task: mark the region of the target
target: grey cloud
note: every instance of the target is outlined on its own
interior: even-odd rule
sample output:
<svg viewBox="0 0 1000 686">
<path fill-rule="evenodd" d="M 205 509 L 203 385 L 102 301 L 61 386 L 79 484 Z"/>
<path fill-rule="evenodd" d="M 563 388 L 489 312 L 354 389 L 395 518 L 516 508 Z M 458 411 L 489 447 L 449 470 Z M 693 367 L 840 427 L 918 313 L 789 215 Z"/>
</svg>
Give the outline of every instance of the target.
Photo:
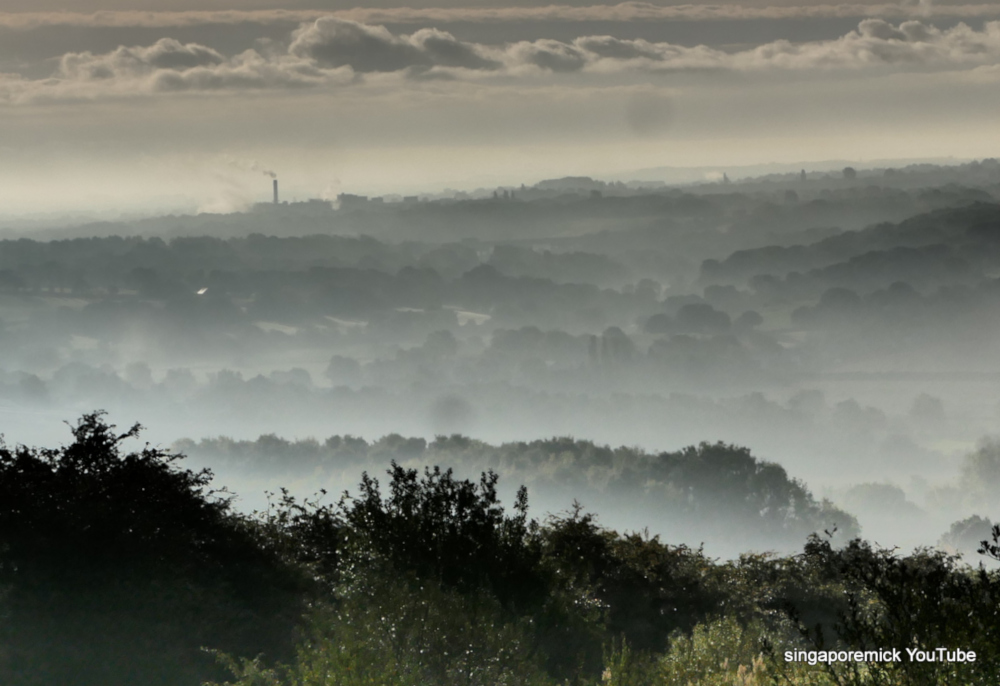
<svg viewBox="0 0 1000 686">
<path fill-rule="evenodd" d="M 881 19 L 866 19 L 859 24 L 859 33 L 863 36 L 869 38 L 873 38 L 884 41 L 897 40 L 907 40 L 906 34 L 895 27 L 891 24 Z"/>
<path fill-rule="evenodd" d="M 220 64 L 225 61 L 224 57 L 213 49 L 194 44 L 181 45 L 176 41 L 169 39 L 162 39 L 141 54 L 141 58 L 154 68 L 173 69 L 186 69 L 197 67 Z"/>
<path fill-rule="evenodd" d="M 296 30 L 289 51 L 292 55 L 313 60 L 325 67 L 351 66 L 357 72 L 389 72 L 412 68 L 451 67 L 479 70 L 499 68 L 500 64 L 486 57 L 486 48 L 460 41 L 449 33 L 435 29 L 423 29 L 410 36 L 396 36 L 382 26 L 375 26 L 329 17 L 323 17 Z"/>
<path fill-rule="evenodd" d="M 916 2 L 880 3 L 802 4 L 750 6 L 745 4 L 695 3 L 667 6 L 643 2 L 625 2 L 607 5 L 573 6 L 554 4 L 537 7 L 442 7 L 356 8 L 337 11 L 268 9 L 264 10 L 112 11 L 91 12 L 0 12 L 0 26 L 21 29 L 43 26 L 122 27 L 159 27 L 164 28 L 210 24 L 256 23 L 263 24 L 312 22 L 325 15 L 371 24 L 386 23 L 412 23 L 554 21 L 730 20 L 877 17 L 899 19 L 918 17 L 990 18 L 1000 16 L 1000 7 L 996 3 L 932 4 Z"/>
<path fill-rule="evenodd" d="M 531 42 L 524 41 L 509 46 L 507 53 L 514 64 L 528 64 L 556 72 L 569 72 L 582 70 L 587 62 L 587 53 L 568 44 L 553 40 L 540 40 Z"/>
<path fill-rule="evenodd" d="M 90 53 L 73 53 L 64 55 L 60 62 L 60 76 L 69 79 L 108 79 L 123 75 L 133 75 L 145 73 L 158 69 L 180 70 L 221 64 L 226 60 L 221 54 L 210 48 L 194 44 L 183 44 L 171 38 L 164 38 L 147 47 L 120 47 L 111 53 L 102 55 L 94 55 Z"/>
<path fill-rule="evenodd" d="M 224 58 L 203 46 L 183 45 L 166 38 L 149 47 L 120 48 L 109 54 L 95 55 L 84 53 L 65 55 L 56 76 L 48 79 L 32 80 L 0 75 L 0 103 L 67 102 L 108 98 L 128 98 L 159 93 L 300 89 L 349 85 L 357 80 L 351 68 L 323 69 L 312 63 L 289 56 L 267 57 L 251 50 L 230 58 Z"/>
<path fill-rule="evenodd" d="M 658 49 L 656 45 L 644 40 L 624 40 L 615 38 L 611 36 L 592 36 L 578 39 L 574 44 L 581 49 L 601 58 L 627 60 L 643 58 L 656 59 L 662 59 L 662 49 Z"/>
<path fill-rule="evenodd" d="M 413 34 L 410 41 L 428 55 L 434 64 L 447 67 L 453 67 L 477 70 L 478 69 L 492 70 L 503 66 L 498 62 L 485 56 L 485 49 L 457 40 L 449 33 L 433 29 L 423 29 Z"/>
<path fill-rule="evenodd" d="M 160 70 L 154 74 L 149 83 L 150 90 L 156 92 L 199 91 L 314 88 L 325 85 L 343 85 L 352 81 L 353 76 L 350 70 L 331 71 L 319 69 L 310 64 L 285 60 L 270 60 L 253 51 L 248 51 L 224 64 L 210 67 L 205 66 L 179 71 Z"/>
<path fill-rule="evenodd" d="M 705 46 L 690 47 L 602 36 L 581 37 L 570 43 L 553 40 L 523 41 L 495 47 L 460 41 L 447 32 L 427 28 L 410 35 L 396 35 L 384 27 L 326 17 L 295 29 L 288 51 L 264 55 L 252 50 L 230 58 L 205 46 L 165 38 L 145 47 L 121 47 L 107 54 L 75 53 L 65 55 L 54 78 L 36 81 L 6 77 L 0 80 L 0 101 L 20 102 L 40 99 L 122 97 L 164 92 L 336 87 L 357 82 L 359 73 L 388 74 L 377 78 L 446 79 L 483 79 L 494 73 L 538 77 L 546 72 L 599 74 L 715 70 L 739 72 L 887 69 L 933 70 L 986 68 L 1000 63 L 1000 22 L 988 22 L 978 32 L 963 23 L 943 31 L 930 24 L 911 20 L 895 25 L 883 19 L 870 18 L 859 23 L 858 28 L 835 40 L 794 43 L 782 40 L 732 54 Z"/>
<path fill-rule="evenodd" d="M 806 69 L 817 68 L 858 68 L 866 66 L 909 64 L 934 69 L 942 69 L 989 64 L 1000 61 L 1000 22 L 988 22 L 981 32 L 962 24 L 944 31 L 916 21 L 905 22 L 897 28 L 881 19 L 869 19 L 861 22 L 858 29 L 836 40 L 796 45 L 783 40 L 732 56 L 733 67 L 744 69 L 771 68 Z"/>
<path fill-rule="evenodd" d="M 932 39 L 936 32 L 931 28 L 918 21 L 909 21 L 901 23 L 899 30 L 905 37 L 907 41 L 928 41 Z"/>
<path fill-rule="evenodd" d="M 577 39 L 573 44 L 586 55 L 589 70 L 606 72 L 627 69 L 644 69 L 654 71 L 698 70 L 702 69 L 744 71 L 835 69 L 904 66 L 934 70 L 982 66 L 1000 62 L 1000 22 L 988 22 L 980 32 L 962 23 L 945 31 L 923 22 L 910 20 L 896 26 L 883 19 L 870 18 L 861 21 L 857 29 L 835 40 L 794 43 L 783 39 L 740 52 L 730 53 L 705 46 L 688 47 L 637 40 L 622 40 L 606 37 L 589 37 Z"/>
<path fill-rule="evenodd" d="M 382 26 L 374 26 L 328 17 L 324 17 L 300 28 L 294 33 L 289 52 L 296 56 L 313 60 L 322 66 L 333 67 L 348 65 L 360 72 L 401 70 L 411 66 L 430 65 L 430 57 L 420 49 L 404 39 L 395 36 Z"/>
</svg>

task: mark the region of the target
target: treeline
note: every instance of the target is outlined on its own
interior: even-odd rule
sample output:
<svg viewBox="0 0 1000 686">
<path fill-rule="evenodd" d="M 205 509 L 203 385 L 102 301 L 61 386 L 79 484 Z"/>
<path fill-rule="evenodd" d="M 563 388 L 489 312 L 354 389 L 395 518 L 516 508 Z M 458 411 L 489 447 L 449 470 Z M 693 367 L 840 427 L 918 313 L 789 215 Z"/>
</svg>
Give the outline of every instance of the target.
<svg viewBox="0 0 1000 686">
<path fill-rule="evenodd" d="M 26 239 L 0 241 L 0 287 L 9 292 L 67 291 L 83 296 L 133 292 L 144 297 L 163 298 L 208 286 L 228 288 L 233 295 L 245 295 L 246 284 L 266 275 L 318 271 L 354 270 L 394 275 L 406 268 L 431 272 L 448 281 L 486 262 L 503 269 L 507 274 L 581 283 L 628 283 L 629 271 L 608 257 L 579 251 L 537 251 L 510 245 L 471 245 L 459 242 L 439 244 L 410 242 L 386 243 L 367 236 L 351 237 L 324 235 L 280 238 L 258 234 L 235 238 L 179 237 L 166 241 L 158 237 L 124 237 L 84 238 L 44 242 Z"/>
<path fill-rule="evenodd" d="M 80 295 L 135 290 L 146 296 L 170 295 L 170 284 L 203 287 L 211 274 L 304 271 L 317 268 L 354 268 L 394 273 L 406 267 L 432 270 L 447 278 L 454 278 L 482 263 L 492 264 L 511 276 L 547 277 L 559 282 L 587 282 L 628 283 L 630 271 L 607 256 L 575 250 L 556 252 L 502 244 L 495 246 L 452 242 L 440 244 L 409 241 L 389 243 L 367 236 L 341 236 L 322 234 L 299 237 L 277 237 L 254 232 L 247 236 L 223 238 L 205 236 L 164 239 L 158 237 L 118 236 L 39 241 L 26 238 L 0 241 L 0 286 L 8 291 L 69 290 Z M 150 278 L 172 276 L 159 290 L 150 291 Z"/>
<path fill-rule="evenodd" d="M 985 339 L 995 334 L 992 313 L 998 308 L 996 271 L 1000 266 L 994 233 L 1000 213 L 996 204 L 979 203 L 854 232 L 844 232 L 799 246 L 776 245 L 746 252 L 737 249 L 745 239 L 764 240 L 764 225 L 743 229 L 737 225 L 692 224 L 673 218 L 662 224 L 529 244 L 382 242 L 369 237 L 317 236 L 281 239 L 258 234 L 240 238 L 98 238 L 45 242 L 0 241 L 0 337 L 7 352 L 6 368 L 53 381 L 56 370 L 73 361 L 122 370 L 130 363 L 145 362 L 157 369 L 198 365 L 219 371 L 236 358 L 244 368 L 273 368 L 276 359 L 329 357 L 353 358 L 364 384 L 387 387 L 420 379 L 425 367 L 444 366 L 460 385 L 521 377 L 554 391 L 566 389 L 570 375 L 600 368 L 608 387 L 627 392 L 683 391 L 783 384 L 789 379 L 881 355 L 898 341 L 918 354 L 932 354 L 959 339 Z M 428 348 L 450 334 L 455 354 L 436 357 Z M 804 240 L 812 233 L 802 223 L 795 235 Z M 701 259 L 721 250 L 726 259 Z M 701 261 L 700 281 L 690 267 Z"/>
<path fill-rule="evenodd" d="M 817 685 L 992 684 L 1000 670 L 1000 635 L 994 618 L 1000 599 L 1000 575 L 962 566 L 952 556 L 924 550 L 905 557 L 855 539 L 839 547 L 822 535 L 808 537 L 799 556 L 749 554 L 730 562 L 713 561 L 697 549 L 670 545 L 656 537 L 611 531 L 578 507 L 540 522 L 529 518 L 527 490 L 520 488 L 509 511 L 501 502 L 494 471 L 468 481 L 435 467 L 420 472 L 392 463 L 385 487 L 366 474 L 357 490 L 335 502 L 298 500 L 284 493 L 256 516 L 239 515 L 208 473 L 185 470 L 178 455 L 147 447 L 130 453 L 124 444 L 138 435 L 139 426 L 120 434 L 96 412 L 73 425 L 74 443 L 60 448 L 0 447 L 0 681 L 6 685 L 112 686 L 130 684 L 193 686 L 207 680 L 257 686 L 470 684 L 585 685 L 777 684 Z M 784 662 L 783 651 L 885 647 L 974 650 L 975 663 L 914 662 L 818 665 Z M 672 456 L 672 460 L 707 459 L 712 449 L 738 463 L 739 452 L 714 446 Z"/>
<path fill-rule="evenodd" d="M 736 250 L 723 260 L 707 260 L 702 264 L 701 279 L 707 283 L 757 286 L 753 283 L 768 275 L 777 284 L 788 283 L 790 293 L 807 286 L 812 290 L 841 286 L 849 286 L 865 291 L 885 286 L 895 281 L 909 281 L 919 288 L 963 281 L 961 271 L 966 271 L 965 278 L 981 278 L 995 270 L 998 258 L 996 248 L 1000 207 L 994 203 L 979 202 L 963 207 L 949 208 L 918 214 L 896 224 L 880 223 L 858 231 L 847 231 L 812 242 L 789 246 L 774 245 L 748 250 Z"/>
<path fill-rule="evenodd" d="M 352 477 L 362 469 L 379 473 L 391 463 L 417 468 L 427 464 L 446 466 L 468 476 L 491 470 L 509 481 L 527 485 L 536 499 L 568 504 L 576 498 L 599 510 L 615 511 L 626 501 L 631 511 L 642 512 L 659 531 L 667 531 L 684 541 L 711 541 L 714 545 L 745 550 L 794 549 L 811 533 L 838 529 L 838 540 L 847 540 L 861 533 L 855 518 L 827 501 L 818 501 L 803 483 L 789 477 L 783 466 L 756 459 L 748 449 L 732 445 L 705 443 L 674 452 L 652 454 L 636 448 L 600 446 L 592 442 L 563 438 L 492 445 L 459 435 L 439 436 L 433 442 L 392 434 L 372 443 L 352 436 L 333 436 L 320 443 L 314 440 L 288 441 L 269 434 L 254 441 L 235 441 L 225 438 L 178 442 L 174 447 L 230 474 L 255 474 L 276 477 L 309 474 L 318 483 Z"/>
</svg>

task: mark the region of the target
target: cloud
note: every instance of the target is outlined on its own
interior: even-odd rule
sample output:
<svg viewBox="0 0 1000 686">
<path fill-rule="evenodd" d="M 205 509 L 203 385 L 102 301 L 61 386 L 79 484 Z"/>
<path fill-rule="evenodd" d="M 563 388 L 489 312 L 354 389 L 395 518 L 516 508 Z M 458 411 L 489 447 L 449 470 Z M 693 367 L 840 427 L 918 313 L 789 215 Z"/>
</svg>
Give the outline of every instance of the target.
<svg viewBox="0 0 1000 686">
<path fill-rule="evenodd" d="M 163 93 L 335 88 L 362 83 L 363 78 L 482 80 L 498 75 L 506 77 L 543 77 L 547 74 L 587 74 L 722 71 L 752 73 L 845 70 L 968 70 L 1000 64 L 1000 22 L 987 22 L 981 31 L 962 24 L 944 30 L 922 21 L 910 20 L 895 24 L 879 18 L 866 18 L 853 30 L 838 39 L 800 43 L 780 40 L 742 51 L 728 52 L 704 46 L 689 47 L 606 36 L 584 36 L 570 42 L 545 39 L 490 46 L 461 41 L 439 29 L 422 29 L 410 35 L 395 34 L 384 27 L 324 16 L 293 30 L 287 50 L 265 55 L 251 49 L 230 58 L 207 46 L 164 38 L 149 46 L 120 47 L 106 54 L 72 53 L 63 56 L 52 78 L 31 81 L 9 75 L 0 77 L 0 102 L 127 97 Z"/>
<path fill-rule="evenodd" d="M 300 89 L 313 89 L 325 86 L 343 86 L 354 82 L 354 73 L 349 67 L 338 69 L 321 69 L 310 63 L 287 59 L 273 59 L 265 57 L 250 49 L 220 65 L 202 66 L 184 70 L 157 70 L 145 81 L 150 92 L 189 92 Z"/>
<path fill-rule="evenodd" d="M 733 56 L 731 62 L 736 69 L 804 69 L 857 68 L 876 66 L 907 66 L 934 69 L 948 69 L 977 66 L 1000 61 L 1000 22 L 988 22 L 982 31 L 977 31 L 962 23 L 946 31 L 918 21 L 908 21 L 895 26 L 881 19 L 866 19 L 860 23 L 858 29 L 836 40 L 799 44 L 781 41 L 765 45 Z"/>
<path fill-rule="evenodd" d="M 543 39 L 531 42 L 525 41 L 514 44 L 508 47 L 506 53 L 510 66 L 531 65 L 541 69 L 556 72 L 567 72 L 578 71 L 584 68 L 588 62 L 588 53 L 573 46 L 559 41 Z"/>
<path fill-rule="evenodd" d="M 510 71 L 515 72 L 524 67 L 534 67 L 541 71 L 558 72 L 610 73 L 619 72 L 668 72 L 718 70 L 743 72 L 791 71 L 878 68 L 906 68 L 934 70 L 976 67 L 1000 62 L 1000 22 L 988 22 L 980 32 L 962 23 L 944 31 L 922 21 L 911 20 L 895 25 L 883 19 L 871 18 L 860 21 L 857 29 L 837 39 L 802 43 L 780 40 L 742 51 L 728 52 L 702 45 L 689 47 L 643 40 L 618 39 L 612 36 L 585 36 L 568 43 L 553 40 L 523 41 L 505 46 L 501 59 Z"/>
<path fill-rule="evenodd" d="M 296 30 L 292 37 L 289 54 L 311 60 L 323 67 L 349 66 L 357 72 L 389 72 L 412 68 L 441 66 L 469 69 L 497 69 L 500 64 L 485 57 L 486 50 L 477 45 L 457 40 L 449 33 L 433 29 L 423 29 L 410 36 L 395 36 L 383 26 L 373 26 L 332 17 L 323 17 Z"/>
<path fill-rule="evenodd" d="M 646 58 L 653 59 L 659 59 L 662 53 L 656 45 L 644 40 L 624 40 L 615 38 L 611 36 L 591 36 L 578 39 L 575 43 L 580 48 L 601 58 L 626 60 Z"/>
<path fill-rule="evenodd" d="M 435 65 L 449 67 L 478 70 L 492 70 L 501 67 L 500 63 L 488 57 L 489 52 L 487 48 L 456 40 L 451 34 L 435 29 L 423 29 L 410 36 L 410 42 L 428 56 Z"/>
<path fill-rule="evenodd" d="M 980 32 L 962 23 L 945 31 L 914 19 L 895 25 L 882 19 L 871 18 L 861 21 L 857 29 L 835 40 L 795 43 L 785 40 L 774 41 L 748 50 L 731 53 L 703 46 L 686 47 L 640 40 L 621 40 L 606 36 L 578 38 L 572 45 L 585 55 L 589 71 L 649 70 L 654 71 L 727 70 L 742 72 L 885 68 L 921 68 L 934 70 L 973 67 L 1000 62 L 1000 22 L 988 22 Z"/>
<path fill-rule="evenodd" d="M 218 52 L 210 48 L 195 44 L 182 44 L 175 39 L 165 38 L 147 47 L 120 47 L 111 53 L 96 55 L 89 52 L 65 54 L 60 61 L 59 77 L 69 80 L 102 80 L 147 74 L 155 70 L 185 70 L 201 67 L 213 67 L 224 63 L 226 59 Z"/>
<path fill-rule="evenodd" d="M 198 44 L 183 44 L 171 38 L 164 38 L 147 47 L 120 47 L 109 53 L 97 55 L 88 52 L 67 54 L 62 57 L 56 77 L 38 82 L 34 95 L 41 99 L 84 99 L 101 95 L 124 96 L 131 94 L 188 91 L 206 91 L 309 87 L 329 82 L 331 74 L 317 69 L 308 63 L 268 59 L 252 50 L 228 59 L 213 49 Z M 27 84 L 23 81 L 17 84 L 23 88 Z"/>
<path fill-rule="evenodd" d="M 995 3 L 933 4 L 925 0 L 891 3 L 855 3 L 752 6 L 720 3 L 704 4 L 693 2 L 683 5 L 665 6 L 642 2 L 635 2 L 577 7 L 556 4 L 538 7 L 384 8 L 356 8 L 332 12 L 319 10 L 128 11 L 74 12 L 0 12 L 0 27 L 27 29 L 49 26 L 170 28 L 214 24 L 295 24 L 309 22 L 327 16 L 369 24 L 406 23 L 559 21 L 635 21 L 658 20 L 689 21 L 876 17 L 898 19 L 924 17 L 985 18 L 1000 17 L 1000 7 Z"/>
<path fill-rule="evenodd" d="M 16 104 L 47 103 L 147 96 L 166 93 L 304 89 L 349 85 L 357 80 L 351 67 L 321 68 L 311 61 L 298 59 L 290 55 L 264 56 L 252 49 L 228 58 L 207 46 L 182 43 L 166 37 L 149 46 L 121 47 L 109 53 L 96 55 L 89 52 L 67 54 L 62 57 L 56 74 L 51 78 L 31 80 L 12 75 L 0 75 L 0 103 Z"/>
<path fill-rule="evenodd" d="M 324 17 L 299 29 L 294 33 L 289 52 L 304 59 L 310 59 L 322 66 L 333 67 L 348 65 L 360 72 L 381 71 L 396 71 L 426 61 L 420 50 L 405 40 L 395 36 L 382 26 L 370 26 L 356 22 Z"/>
<path fill-rule="evenodd" d="M 254 23 L 267 25 L 287 23 L 296 24 L 313 20 L 331 13 L 317 10 L 303 11 L 274 10 L 232 11 L 102 11 L 90 13 L 70 12 L 0 12 L 0 27 L 18 30 L 27 30 L 50 26 L 68 26 L 86 28 L 175 28 L 204 25 Z"/>
</svg>

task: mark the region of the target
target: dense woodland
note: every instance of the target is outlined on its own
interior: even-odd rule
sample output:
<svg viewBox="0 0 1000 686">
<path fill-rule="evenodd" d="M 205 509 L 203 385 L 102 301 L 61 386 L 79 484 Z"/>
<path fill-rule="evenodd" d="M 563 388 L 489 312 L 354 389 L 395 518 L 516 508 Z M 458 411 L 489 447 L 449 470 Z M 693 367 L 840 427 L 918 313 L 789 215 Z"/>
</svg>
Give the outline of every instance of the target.
<svg viewBox="0 0 1000 686">
<path fill-rule="evenodd" d="M 236 442 L 226 438 L 176 442 L 175 447 L 237 481 L 251 473 L 278 481 L 284 479 L 351 488 L 353 475 L 363 471 L 378 473 L 395 464 L 420 470 L 427 463 L 453 469 L 458 475 L 474 478 L 486 470 L 525 487 L 541 502 L 571 504 L 576 501 L 611 515 L 628 503 L 627 510 L 638 513 L 670 539 L 709 542 L 712 549 L 740 550 L 796 549 L 811 532 L 838 529 L 838 540 L 847 540 L 861 534 L 856 518 L 826 500 L 817 500 L 804 483 L 789 477 L 782 466 L 756 459 L 748 449 L 731 445 L 704 443 L 671 453 L 649 454 L 634 448 L 602 446 L 566 438 L 492 446 L 457 434 L 437 437 L 433 442 L 390 434 L 371 444 L 352 436 L 332 436 L 321 443 L 314 441 L 289 442 L 271 434 L 252 442 Z"/>
<path fill-rule="evenodd" d="M 836 544 L 828 531 L 809 535 L 797 555 L 747 554 L 727 563 L 645 533 L 624 533 L 604 528 L 595 514 L 576 507 L 538 521 L 530 516 L 528 491 L 520 487 L 509 509 L 501 501 L 495 471 L 468 481 L 435 467 L 419 471 L 392 463 L 386 476 L 371 474 L 338 500 L 297 500 L 286 492 L 276 493 L 268 509 L 249 515 L 239 513 L 209 472 L 186 469 L 183 456 L 148 447 L 133 449 L 141 426 L 120 433 L 98 412 L 71 424 L 73 442 L 61 448 L 0 448 L 0 535 L 3 620 L 0 624 L 0 674 L 4 683 L 77 685 L 226 683 L 246 685 L 369 684 L 993 684 L 1000 669 L 1000 639 L 996 617 L 1000 591 L 999 573 L 968 566 L 942 552 L 923 550 L 906 556 L 856 539 Z M 783 651 L 846 648 L 974 649 L 975 663 L 901 662 L 819 665 L 784 662 Z M 704 447 L 682 456 L 692 468 L 717 469 L 718 452 Z M 995 531 L 994 543 L 983 541 L 983 553 L 998 556 Z"/>
</svg>

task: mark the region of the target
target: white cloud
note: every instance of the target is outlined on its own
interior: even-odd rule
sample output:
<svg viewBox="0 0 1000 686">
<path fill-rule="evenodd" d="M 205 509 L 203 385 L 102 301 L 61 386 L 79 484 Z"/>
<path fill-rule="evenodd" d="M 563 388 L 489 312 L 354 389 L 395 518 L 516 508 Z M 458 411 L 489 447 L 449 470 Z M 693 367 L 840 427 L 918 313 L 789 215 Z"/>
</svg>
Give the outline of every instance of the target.
<svg viewBox="0 0 1000 686">
<path fill-rule="evenodd" d="M 349 66 L 335 69 L 320 69 L 310 62 L 291 59 L 267 59 L 251 49 L 220 65 L 202 66 L 184 70 L 158 70 L 150 76 L 147 82 L 152 92 L 255 90 L 286 89 L 307 89 L 328 86 L 345 86 L 355 81 L 355 75 Z"/>
<path fill-rule="evenodd" d="M 431 29 L 423 29 L 410 36 L 395 36 L 382 26 L 373 26 L 332 17 L 323 17 L 294 31 L 289 54 L 313 61 L 321 67 L 351 66 L 357 72 L 388 72 L 411 68 L 442 66 L 469 69 L 495 69 L 501 65 L 486 57 L 487 50 L 474 44 L 460 41 L 447 32 Z"/>
<path fill-rule="evenodd" d="M 800 43 L 783 40 L 732 53 L 704 46 L 689 47 L 606 36 L 585 36 L 570 42 L 551 40 L 520 41 L 499 47 L 460 41 L 448 32 L 426 28 L 409 35 L 396 35 L 384 27 L 324 16 L 293 31 L 288 51 L 265 55 L 251 49 L 230 58 L 206 46 L 164 38 L 149 46 L 121 47 L 106 54 L 72 53 L 63 56 L 55 76 L 32 81 L 11 76 L 0 79 L 0 102 L 128 97 L 161 93 L 333 88 L 360 83 L 364 74 L 382 84 L 386 78 L 483 80 L 495 77 L 543 77 L 547 74 L 581 74 L 632 73 L 638 78 L 650 72 L 727 71 L 746 74 L 843 70 L 910 71 L 968 70 L 1000 64 L 1000 22 L 987 22 L 980 31 L 963 24 L 944 30 L 913 19 L 896 24 L 875 17 L 861 21 L 857 29 L 837 39 Z"/>
<path fill-rule="evenodd" d="M 202 67 L 216 67 L 227 60 L 215 50 L 196 44 L 183 44 L 171 38 L 164 38 L 147 47 L 120 47 L 111 53 L 96 55 L 88 52 L 65 54 L 60 61 L 59 78 L 70 80 L 103 80 L 144 75 L 156 70 L 169 70 L 180 71 Z"/>
<path fill-rule="evenodd" d="M 516 43 L 505 48 L 505 61 L 509 68 L 531 65 L 550 71 L 608 72 L 638 70 L 670 72 L 674 71 L 727 70 L 739 72 L 790 71 L 877 68 L 933 70 L 971 68 L 1000 62 L 1000 22 L 989 22 L 979 32 L 962 23 L 945 31 L 913 19 L 896 25 L 881 19 L 870 18 L 861 21 L 857 29 L 835 40 L 794 43 L 783 39 L 743 51 L 732 53 L 704 46 L 688 47 L 642 40 L 627 40 L 606 36 L 581 37 L 569 44 L 551 40 Z"/>
<path fill-rule="evenodd" d="M 127 98 L 165 93 L 291 89 L 302 89 L 348 85 L 357 79 L 351 67 L 322 68 L 313 61 L 290 55 L 267 57 L 251 49 L 229 58 L 208 47 L 191 43 L 183 44 L 171 38 L 164 38 L 149 46 L 120 47 L 109 53 L 95 55 L 89 52 L 69 53 L 62 57 L 55 75 L 48 79 L 30 80 L 11 75 L 0 78 L 0 101 L 14 104 L 92 100 L 104 98 Z"/>
<path fill-rule="evenodd" d="M 534 41 L 522 41 L 509 46 L 506 50 L 506 54 L 508 65 L 514 67 L 527 65 L 554 72 L 570 72 L 582 70 L 592 58 L 591 54 L 574 46 L 559 41 L 542 39 Z"/>
<path fill-rule="evenodd" d="M 858 29 L 836 40 L 799 44 L 781 41 L 765 45 L 733 56 L 732 63 L 736 69 L 796 69 L 859 68 L 869 66 L 907 66 L 934 69 L 947 69 L 969 67 L 1000 61 L 1000 22 L 988 22 L 982 31 L 975 31 L 963 23 L 944 31 L 914 20 L 895 26 L 881 19 L 867 19 L 861 22 Z"/>
</svg>

